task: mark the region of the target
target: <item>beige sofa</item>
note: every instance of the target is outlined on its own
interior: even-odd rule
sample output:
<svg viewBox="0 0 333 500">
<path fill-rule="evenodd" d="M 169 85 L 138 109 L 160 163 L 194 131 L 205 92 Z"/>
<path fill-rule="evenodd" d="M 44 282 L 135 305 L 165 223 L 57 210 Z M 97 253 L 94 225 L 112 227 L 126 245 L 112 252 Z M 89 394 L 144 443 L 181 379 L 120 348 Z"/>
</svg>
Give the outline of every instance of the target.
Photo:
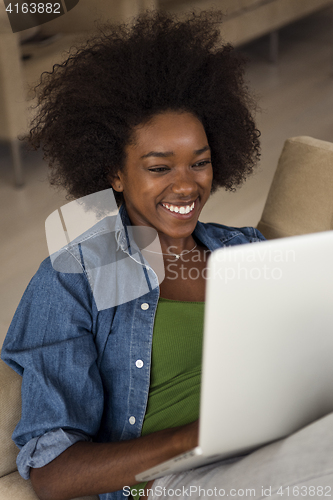
<svg viewBox="0 0 333 500">
<path fill-rule="evenodd" d="M 333 230 L 333 143 L 302 136 L 289 139 L 285 142 L 260 221 L 257 226 L 267 239 L 277 238 L 323 231 Z"/>
<path fill-rule="evenodd" d="M 298 137 L 287 140 L 284 146 L 261 219 L 257 226 L 267 238 L 273 238 L 333 229 L 333 143 L 323 141 L 307 137 Z M 38 500 L 31 487 L 30 481 L 23 480 L 18 474 L 15 462 L 18 450 L 11 439 L 11 435 L 20 417 L 20 398 L 21 378 L 0 360 L 0 500 Z M 87 500 L 96 500 L 98 497 L 86 497 Z"/>
</svg>

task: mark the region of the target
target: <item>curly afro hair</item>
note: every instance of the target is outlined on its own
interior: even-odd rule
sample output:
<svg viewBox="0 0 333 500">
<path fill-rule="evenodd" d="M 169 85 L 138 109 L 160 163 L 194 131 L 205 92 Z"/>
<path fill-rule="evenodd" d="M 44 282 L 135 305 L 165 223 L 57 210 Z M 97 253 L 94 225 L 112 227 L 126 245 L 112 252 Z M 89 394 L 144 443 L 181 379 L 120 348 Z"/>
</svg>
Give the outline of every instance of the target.
<svg viewBox="0 0 333 500">
<path fill-rule="evenodd" d="M 187 111 L 197 116 L 204 126 L 212 153 L 213 177 L 212 193 L 220 186 L 230 191 L 241 184 L 252 171 L 260 155 L 259 136 L 251 113 L 255 106 L 244 82 L 244 59 L 228 44 L 223 44 L 220 33 L 221 13 L 215 12 L 192 13 L 184 22 L 169 14 L 158 12 L 147 12 L 139 16 L 132 25 L 121 24 L 117 25 L 106 24 L 82 46 L 75 48 L 64 63 L 54 66 L 52 73 L 44 73 L 36 90 L 38 101 L 38 113 L 26 138 L 35 149 L 42 146 L 45 159 L 49 162 L 51 184 L 67 189 L 69 199 L 82 197 L 110 187 L 110 179 L 125 163 L 125 148 L 131 141 L 133 127 L 149 121 L 153 115 L 167 111 Z M 115 192 L 117 203 L 122 204 L 122 194 Z"/>
</svg>

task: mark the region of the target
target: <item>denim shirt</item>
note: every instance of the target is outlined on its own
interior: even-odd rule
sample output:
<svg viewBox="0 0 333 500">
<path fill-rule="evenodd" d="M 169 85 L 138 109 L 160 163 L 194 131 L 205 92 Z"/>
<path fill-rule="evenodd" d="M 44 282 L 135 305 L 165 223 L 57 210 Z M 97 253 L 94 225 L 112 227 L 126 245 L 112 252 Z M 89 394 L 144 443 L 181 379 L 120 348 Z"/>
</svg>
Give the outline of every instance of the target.
<svg viewBox="0 0 333 500">
<path fill-rule="evenodd" d="M 129 219 L 124 205 L 116 218 L 115 231 L 111 232 L 105 227 L 105 219 L 72 244 L 66 249 L 65 270 L 69 259 L 74 263 L 69 273 L 59 271 L 50 257 L 43 261 L 39 269 L 28 285 L 13 319 L 3 346 L 1 358 L 22 377 L 22 416 L 13 434 L 13 440 L 21 450 L 17 460 L 19 472 L 25 479 L 29 478 L 30 467 L 41 467 L 55 458 L 71 445 L 80 440 L 92 440 L 96 442 L 116 442 L 140 437 L 146 409 L 150 382 L 150 369 L 152 341 L 155 313 L 159 297 L 159 286 L 157 277 L 140 253 L 135 259 L 128 237 Z M 135 286 L 142 291 L 140 296 L 111 307 L 97 307 L 93 291 L 97 281 L 105 279 L 103 266 L 89 266 L 94 269 L 102 269 L 97 277 L 88 272 L 82 260 L 82 246 L 88 248 L 90 262 L 100 261 L 99 247 L 104 245 L 107 232 L 110 236 L 106 248 L 127 258 L 131 256 L 131 263 L 135 265 L 127 276 L 107 276 L 111 294 L 120 294 L 124 286 Z M 207 247 L 210 251 L 223 247 L 264 240 L 263 236 L 256 229 L 248 227 L 238 229 L 217 224 L 206 224 L 198 222 L 193 235 L 195 240 Z M 121 491 L 98 495 L 101 500 L 122 499 L 127 497 Z M 115 242 L 112 248 L 110 237 Z"/>
</svg>

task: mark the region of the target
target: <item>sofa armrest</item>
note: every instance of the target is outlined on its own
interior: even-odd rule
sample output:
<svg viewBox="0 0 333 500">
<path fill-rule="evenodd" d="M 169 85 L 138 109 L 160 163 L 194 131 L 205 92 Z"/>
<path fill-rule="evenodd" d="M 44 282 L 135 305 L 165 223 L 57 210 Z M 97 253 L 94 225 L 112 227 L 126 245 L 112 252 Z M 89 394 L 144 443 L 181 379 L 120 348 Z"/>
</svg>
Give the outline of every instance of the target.
<svg viewBox="0 0 333 500">
<path fill-rule="evenodd" d="M 25 480 L 21 477 L 17 471 L 0 478 L 0 500 L 39 500 L 32 487 L 30 481 Z M 87 497 L 82 497 L 72 500 L 98 500 L 98 496 L 89 496 Z"/>
<path fill-rule="evenodd" d="M 0 500 L 39 500 L 33 489 L 30 481 L 27 481 L 22 478 L 17 471 L 0 478 Z"/>
<path fill-rule="evenodd" d="M 264 235 L 268 239 L 325 231 L 333 229 L 333 143 L 303 136 L 288 139 L 285 143 L 260 221 L 257 227 Z"/>
<path fill-rule="evenodd" d="M 1 359 L 0 362 L 0 441 L 1 445 L 0 458 L 0 478 L 9 474 L 17 470 L 16 463 L 16 458 L 19 450 L 11 439 L 11 436 L 20 418 L 21 412 L 21 377 L 4 363 Z"/>
</svg>

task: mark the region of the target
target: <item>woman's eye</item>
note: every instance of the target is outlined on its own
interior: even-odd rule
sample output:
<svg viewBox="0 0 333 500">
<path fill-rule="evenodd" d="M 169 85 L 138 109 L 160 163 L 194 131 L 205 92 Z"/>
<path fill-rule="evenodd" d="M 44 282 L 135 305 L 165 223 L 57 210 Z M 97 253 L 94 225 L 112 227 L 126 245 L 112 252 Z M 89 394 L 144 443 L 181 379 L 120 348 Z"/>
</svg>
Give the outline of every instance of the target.
<svg viewBox="0 0 333 500">
<path fill-rule="evenodd" d="M 155 172 L 159 173 L 160 172 L 167 171 L 168 169 L 167 167 L 163 166 L 159 167 L 155 167 L 147 169 L 151 172 Z"/>
<path fill-rule="evenodd" d="M 211 164 L 211 160 L 203 160 L 198 162 L 193 165 L 195 167 L 203 167 L 209 164 Z"/>
</svg>

